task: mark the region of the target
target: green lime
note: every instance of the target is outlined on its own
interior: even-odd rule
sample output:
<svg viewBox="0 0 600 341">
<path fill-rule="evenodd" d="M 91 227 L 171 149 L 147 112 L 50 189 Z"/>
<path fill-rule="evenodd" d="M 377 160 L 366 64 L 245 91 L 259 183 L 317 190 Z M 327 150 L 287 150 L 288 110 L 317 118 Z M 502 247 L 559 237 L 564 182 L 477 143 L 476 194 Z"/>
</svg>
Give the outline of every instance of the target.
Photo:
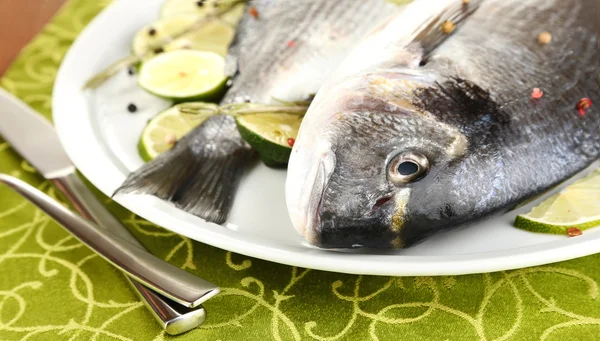
<svg viewBox="0 0 600 341">
<path fill-rule="evenodd" d="M 163 18 L 143 27 L 134 36 L 132 43 L 132 51 L 134 55 L 141 56 L 151 52 L 161 46 L 165 40 L 173 36 L 177 36 L 190 29 L 199 19 L 199 16 L 189 14 L 187 15 L 180 15 L 167 18 Z"/>
<path fill-rule="evenodd" d="M 412 2 L 414 0 L 386 0 L 389 2 L 393 3 L 397 5 L 405 5 Z"/>
<path fill-rule="evenodd" d="M 574 227 L 583 230 L 600 225 L 600 171 L 596 170 L 584 178 L 578 180 L 555 195 L 546 200 L 536 207 L 529 213 L 517 216 L 515 223 L 516 227 L 530 231 L 557 234 L 566 234 L 568 228 Z"/>
<path fill-rule="evenodd" d="M 150 161 L 162 153 L 170 149 L 176 142 L 193 129 L 200 124 L 205 121 L 208 116 L 203 117 L 184 114 L 179 111 L 179 105 L 176 105 L 160 113 L 151 120 L 147 124 L 143 131 L 138 144 L 138 150 L 140 155 L 144 161 Z"/>
<path fill-rule="evenodd" d="M 226 89 L 227 78 L 224 73 L 225 62 L 223 57 L 213 52 L 188 50 L 177 50 L 163 53 L 143 63 L 139 72 L 138 83 L 145 90 L 157 96 L 177 102 L 190 101 L 218 101 Z"/>
<path fill-rule="evenodd" d="M 146 26 L 137 32 L 132 42 L 132 46 L 133 54 L 137 56 L 145 56 L 145 60 L 159 53 L 182 49 L 187 49 L 209 51 L 225 56 L 228 48 L 235 34 L 235 27 L 229 23 L 216 19 L 208 20 L 197 28 L 193 28 L 202 17 L 196 14 L 182 14 L 161 19 L 151 24 Z M 171 36 L 177 38 L 165 44 L 165 42 L 169 41 Z"/>
<path fill-rule="evenodd" d="M 270 167 L 281 167 L 287 165 L 293 145 L 299 129 L 303 117 L 299 115 L 280 113 L 258 113 L 238 116 L 236 119 L 239 131 L 242 137 L 259 155 L 264 163 Z"/>
</svg>

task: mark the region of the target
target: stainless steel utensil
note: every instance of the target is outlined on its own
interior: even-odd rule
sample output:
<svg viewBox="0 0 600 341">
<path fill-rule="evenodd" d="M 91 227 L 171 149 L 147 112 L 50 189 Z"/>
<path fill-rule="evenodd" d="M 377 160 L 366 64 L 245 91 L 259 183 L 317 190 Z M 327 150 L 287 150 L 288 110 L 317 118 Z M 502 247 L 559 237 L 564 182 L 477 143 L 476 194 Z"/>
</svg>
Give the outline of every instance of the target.
<svg viewBox="0 0 600 341">
<path fill-rule="evenodd" d="M 177 335 L 196 328 L 202 324 L 206 317 L 205 309 L 201 306 L 190 308 L 175 302 L 159 294 L 136 281 L 129 278 L 128 282 L 164 330 L 171 335 Z M 96 198 L 76 174 L 69 175 L 51 180 L 55 185 L 68 199 L 80 214 L 87 219 L 98 223 L 99 227 L 105 228 L 127 241 L 143 249 L 140 242 L 111 214 L 106 209 Z"/>
<path fill-rule="evenodd" d="M 0 89 L 0 134 L 46 178 L 52 181 L 66 196 L 83 217 L 98 222 L 101 228 L 80 218 L 37 190 L 17 179 L 4 175 L 0 175 L 0 182 L 4 182 L 18 191 L 45 211 L 83 242 L 113 264 L 136 279 L 166 296 L 160 294 L 135 281 L 129 280 L 136 292 L 165 330 L 172 335 L 179 334 L 199 326 L 205 320 L 205 311 L 199 304 L 218 293 L 219 289 L 216 285 L 201 279 L 171 265 L 149 254 L 137 240 L 103 207 L 75 173 L 75 168 L 71 163 L 63 149 L 53 128 L 47 121 L 13 96 Z"/>
</svg>

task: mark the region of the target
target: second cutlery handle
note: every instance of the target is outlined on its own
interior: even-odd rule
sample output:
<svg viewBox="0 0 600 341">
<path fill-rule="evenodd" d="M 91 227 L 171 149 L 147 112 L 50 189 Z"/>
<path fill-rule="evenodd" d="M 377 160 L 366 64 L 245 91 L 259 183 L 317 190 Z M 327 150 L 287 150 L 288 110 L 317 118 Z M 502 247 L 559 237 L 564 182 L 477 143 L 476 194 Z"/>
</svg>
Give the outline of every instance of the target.
<svg viewBox="0 0 600 341">
<path fill-rule="evenodd" d="M 97 222 L 99 226 L 142 248 L 142 244 L 107 210 L 76 173 L 72 173 L 63 177 L 57 178 L 51 180 L 54 184 L 67 198 L 71 202 L 78 213 L 89 220 Z M 189 308 L 179 304 L 157 293 L 132 279 L 126 276 L 127 280 L 134 290 L 166 332 L 171 335 L 178 335 L 200 326 L 204 321 L 206 314 L 203 307 Z"/>
<path fill-rule="evenodd" d="M 106 209 L 98 199 L 85 184 L 74 172 L 70 174 L 62 177 L 51 179 L 52 183 L 66 196 L 68 200 L 74 207 L 77 212 L 86 219 L 96 222 L 99 226 L 124 239 L 131 243 L 143 248 L 143 245 Z"/>
<path fill-rule="evenodd" d="M 215 285 L 182 270 L 156 257 L 139 247 L 124 240 L 86 220 L 67 209 L 43 193 L 26 183 L 11 176 L 0 174 L 0 181 L 8 185 L 33 203 L 50 216 L 82 242 L 112 264 L 138 281 L 178 303 L 188 307 L 196 307 L 219 292 L 219 288 Z"/>
</svg>

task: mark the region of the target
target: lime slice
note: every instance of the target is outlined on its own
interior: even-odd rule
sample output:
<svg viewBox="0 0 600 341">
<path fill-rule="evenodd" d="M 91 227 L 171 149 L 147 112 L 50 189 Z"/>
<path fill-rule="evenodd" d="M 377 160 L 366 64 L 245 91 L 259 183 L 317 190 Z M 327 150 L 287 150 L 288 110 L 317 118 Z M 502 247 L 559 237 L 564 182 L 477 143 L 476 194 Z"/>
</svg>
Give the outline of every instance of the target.
<svg viewBox="0 0 600 341">
<path fill-rule="evenodd" d="M 136 33 L 132 42 L 133 55 L 141 56 L 159 47 L 168 37 L 177 36 L 189 29 L 199 20 L 199 16 L 195 15 L 179 15 L 174 17 L 164 18 L 145 26 Z"/>
<path fill-rule="evenodd" d="M 517 216 L 515 222 L 515 226 L 519 228 L 535 232 L 551 233 L 556 234 L 566 234 L 568 228 L 574 227 L 583 230 L 600 225 L 600 170 L 596 170 L 586 177 L 578 180 L 555 195 L 546 200 L 526 214 Z"/>
<path fill-rule="evenodd" d="M 244 12 L 244 4 L 238 1 L 208 0 L 201 1 L 199 0 L 167 0 L 163 6 L 160 13 L 162 18 L 170 17 L 183 14 L 195 14 L 201 16 L 213 15 L 228 8 L 233 7 L 228 11 L 222 16 L 223 20 L 232 25 L 237 25 Z"/>
<path fill-rule="evenodd" d="M 229 23 L 216 19 L 206 21 L 203 25 L 188 32 L 184 33 L 192 28 L 202 17 L 194 14 L 184 14 L 170 17 L 163 18 L 139 30 L 134 37 L 132 44 L 133 54 L 137 56 L 143 56 L 147 59 L 161 52 L 183 49 L 187 49 L 209 51 L 225 56 L 228 48 L 235 34 L 235 27 Z M 169 37 L 179 37 L 161 47 Z"/>
<path fill-rule="evenodd" d="M 226 56 L 230 44 L 233 39 L 235 32 L 234 27 L 218 20 L 213 20 L 205 23 L 202 27 L 198 29 L 183 35 L 179 38 L 165 45 L 164 50 L 169 51 L 183 49 L 187 49 L 207 51 L 212 51 L 222 56 Z"/>
<path fill-rule="evenodd" d="M 414 0 L 386 0 L 389 2 L 393 3 L 397 5 L 405 5 L 413 1 Z"/>
<path fill-rule="evenodd" d="M 225 62 L 223 57 L 213 52 L 186 50 L 178 50 L 163 53 L 143 63 L 140 70 L 138 82 L 143 89 L 157 96 L 177 102 L 198 100 L 199 101 L 216 101 L 224 94 L 227 78 L 224 73 Z"/>
<path fill-rule="evenodd" d="M 299 115 L 280 113 L 260 113 L 239 116 L 235 119 L 242 137 L 253 149 L 257 151 L 263 162 L 270 167 L 281 167 L 287 165 L 293 145 L 299 129 L 303 117 Z"/>
<path fill-rule="evenodd" d="M 208 116 L 202 117 L 183 114 L 178 109 L 179 105 L 174 106 L 160 113 L 151 120 L 147 124 L 143 131 L 138 144 L 138 150 L 140 155 L 144 161 L 150 161 L 162 153 L 168 150 L 180 139 L 194 128 L 206 120 Z"/>
</svg>

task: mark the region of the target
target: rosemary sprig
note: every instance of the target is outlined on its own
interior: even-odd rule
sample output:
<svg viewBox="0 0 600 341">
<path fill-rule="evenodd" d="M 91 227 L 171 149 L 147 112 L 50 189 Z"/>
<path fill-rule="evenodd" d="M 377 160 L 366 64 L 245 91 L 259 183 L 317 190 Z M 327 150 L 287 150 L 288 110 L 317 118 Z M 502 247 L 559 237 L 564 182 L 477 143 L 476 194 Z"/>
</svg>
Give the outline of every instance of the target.
<svg viewBox="0 0 600 341">
<path fill-rule="evenodd" d="M 141 57 L 132 55 L 133 56 L 128 56 L 112 64 L 104 70 L 91 78 L 84 84 L 83 89 L 94 89 L 98 87 L 106 81 L 118 73 L 121 69 L 125 68 L 130 67 L 141 61 L 142 59 Z"/>
<path fill-rule="evenodd" d="M 199 117 L 222 115 L 238 116 L 263 113 L 280 113 L 304 116 L 310 103 L 291 102 L 289 105 L 250 103 L 237 103 L 220 106 L 208 103 L 186 103 L 179 106 L 179 109 L 181 113 L 201 116 Z"/>
<path fill-rule="evenodd" d="M 210 103 L 194 102 L 180 104 L 178 108 L 180 113 L 185 114 L 191 115 L 199 119 L 203 119 L 207 117 L 215 116 L 221 114 L 220 108 L 218 105 Z"/>
<path fill-rule="evenodd" d="M 306 100 L 298 101 L 287 101 L 271 96 L 271 99 L 276 102 L 286 105 L 290 106 L 294 105 L 305 106 L 309 106 L 315 96 L 315 94 L 310 94 Z"/>
<path fill-rule="evenodd" d="M 207 23 L 214 20 L 222 20 L 221 18 L 226 14 L 233 10 L 236 6 L 247 2 L 247 0 L 232 0 L 228 5 L 219 10 L 215 13 L 204 16 L 197 21 L 187 29 L 175 35 L 166 37 L 156 44 L 152 46 L 146 53 L 140 56 L 132 55 L 121 59 L 113 63 L 105 69 L 92 77 L 84 84 L 83 89 L 95 89 L 119 72 L 121 69 L 133 66 L 141 61 L 157 49 L 163 48 L 168 44 L 185 35 L 200 29 Z"/>
</svg>

